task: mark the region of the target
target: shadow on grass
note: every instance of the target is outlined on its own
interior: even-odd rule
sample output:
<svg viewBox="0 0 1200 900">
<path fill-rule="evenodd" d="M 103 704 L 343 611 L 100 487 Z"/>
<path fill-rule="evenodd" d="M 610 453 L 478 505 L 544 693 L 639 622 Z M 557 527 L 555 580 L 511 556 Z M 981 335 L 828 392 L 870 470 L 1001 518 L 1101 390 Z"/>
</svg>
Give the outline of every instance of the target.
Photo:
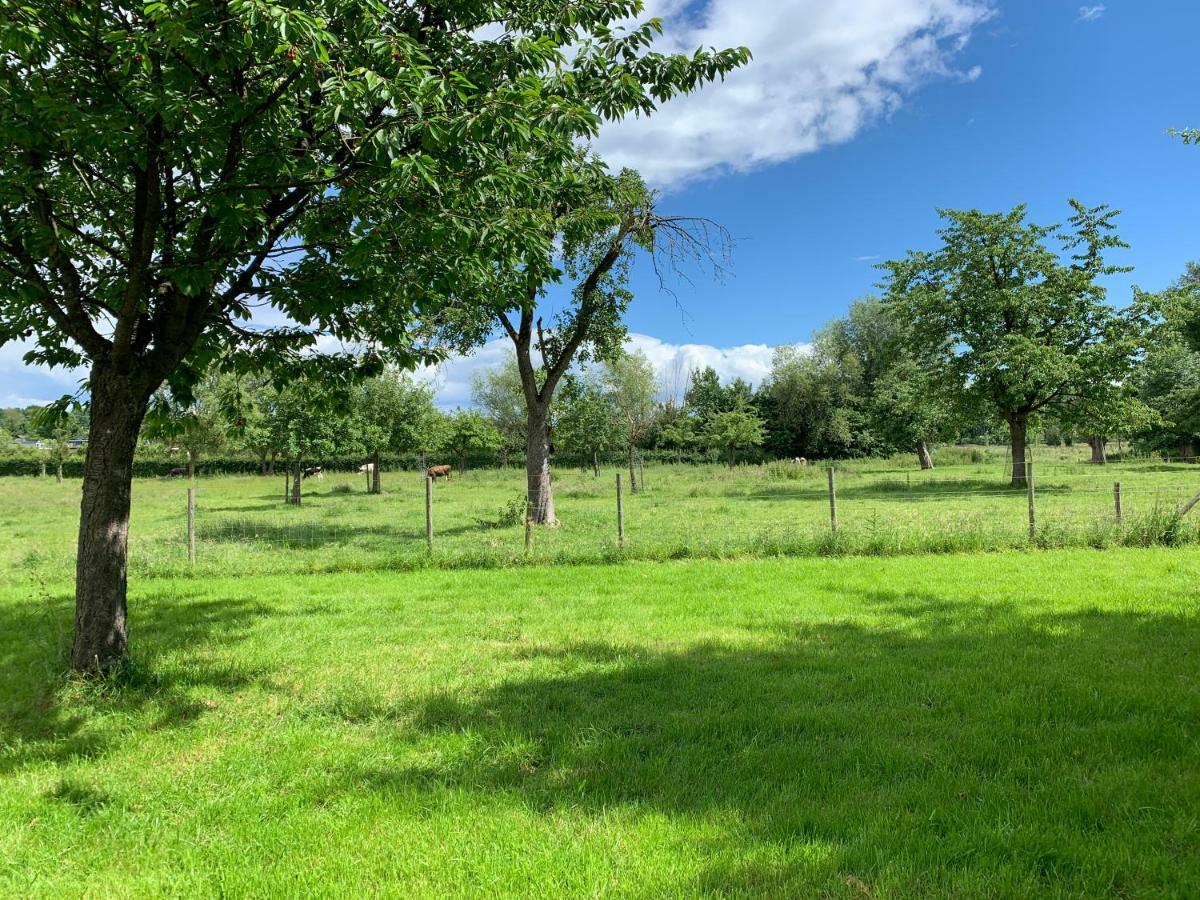
<svg viewBox="0 0 1200 900">
<path fill-rule="evenodd" d="M 888 626 L 780 620 L 756 626 L 767 642 L 753 646 L 713 643 L 676 651 L 594 642 L 512 648 L 512 659 L 523 673 L 481 693 L 444 692 L 411 707 L 356 701 L 354 719 L 396 729 L 415 749 L 392 766 L 375 760 L 346 767 L 341 790 L 409 798 L 447 790 L 506 798 L 552 819 L 583 809 L 600 821 L 658 816 L 705 834 L 706 862 L 698 881 L 689 878 L 677 891 L 802 897 L 865 891 L 893 895 L 1024 894 L 1058 890 L 1071 894 L 1172 892 L 1200 882 L 1200 830 L 1193 812 L 1200 800 L 1195 724 L 1200 714 L 1200 623 L 1194 617 L 1090 612 L 1028 617 L 1011 605 L 958 603 L 932 593 L 877 591 L 860 597 Z"/>
<path fill-rule="evenodd" d="M 0 775 L 36 761 L 64 762 L 74 758 L 102 755 L 121 734 L 120 720 L 133 715 L 146 716 L 149 729 L 183 727 L 210 709 L 201 694 L 231 692 L 264 679 L 265 672 L 207 659 L 206 648 L 240 640 L 254 620 L 269 614 L 269 609 L 241 598 L 179 603 L 177 596 L 141 595 L 131 605 L 131 632 L 135 649 L 133 660 L 123 671 L 101 681 L 76 680 L 67 676 L 74 601 L 69 594 L 44 594 L 19 606 L 9 604 L 0 610 Z M 181 649 L 190 653 L 186 664 L 163 659 Z"/>
<path fill-rule="evenodd" d="M 197 533 L 200 540 L 212 543 L 232 543 L 263 542 L 285 549 L 310 549 L 349 544 L 367 536 L 389 542 L 417 539 L 416 529 L 397 530 L 384 525 L 358 525 L 317 520 L 298 522 L 261 521 L 256 519 L 207 521 L 200 519 L 197 524 Z"/>
</svg>

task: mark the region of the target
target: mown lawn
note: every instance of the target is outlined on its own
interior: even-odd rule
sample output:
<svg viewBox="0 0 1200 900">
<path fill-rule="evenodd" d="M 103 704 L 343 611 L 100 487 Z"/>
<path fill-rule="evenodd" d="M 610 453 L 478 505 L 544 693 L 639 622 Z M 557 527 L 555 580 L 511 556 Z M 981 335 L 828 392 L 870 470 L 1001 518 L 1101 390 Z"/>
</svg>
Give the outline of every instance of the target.
<svg viewBox="0 0 1200 900">
<path fill-rule="evenodd" d="M 774 896 L 1196 896 L 1200 888 L 1200 550 L 1186 548 L 909 557 L 671 562 L 622 565 L 137 581 L 131 601 L 135 666 L 118 684 L 81 686 L 61 677 L 71 614 L 66 582 L 8 581 L 0 591 L 0 896 L 398 895 L 645 896 L 716 894 Z"/>
</svg>

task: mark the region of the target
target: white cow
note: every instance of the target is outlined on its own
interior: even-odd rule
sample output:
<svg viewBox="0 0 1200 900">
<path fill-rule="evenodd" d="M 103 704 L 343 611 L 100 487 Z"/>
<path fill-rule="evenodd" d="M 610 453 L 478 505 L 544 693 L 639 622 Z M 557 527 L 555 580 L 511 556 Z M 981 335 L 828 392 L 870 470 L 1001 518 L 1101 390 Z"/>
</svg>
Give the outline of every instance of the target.
<svg viewBox="0 0 1200 900">
<path fill-rule="evenodd" d="M 367 463 L 362 465 L 358 468 L 358 472 L 361 473 L 370 474 L 374 472 L 374 463 Z"/>
</svg>

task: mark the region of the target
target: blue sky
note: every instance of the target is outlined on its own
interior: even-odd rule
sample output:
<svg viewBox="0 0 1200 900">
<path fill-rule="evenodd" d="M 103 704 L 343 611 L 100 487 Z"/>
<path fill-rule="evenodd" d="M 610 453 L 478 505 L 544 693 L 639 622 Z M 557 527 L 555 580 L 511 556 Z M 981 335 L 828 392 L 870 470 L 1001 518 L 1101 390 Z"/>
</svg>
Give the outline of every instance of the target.
<svg viewBox="0 0 1200 900">
<path fill-rule="evenodd" d="M 678 285 L 678 301 L 661 293 L 648 265 L 637 267 L 629 322 L 635 343 L 663 370 L 713 363 L 724 376 L 762 380 L 774 345 L 805 342 L 821 324 L 843 313 L 851 299 L 870 293 L 878 277 L 873 262 L 933 244 L 937 206 L 1006 209 L 1024 201 L 1037 222 L 1063 220 L 1069 196 L 1122 209 L 1119 230 L 1132 247 L 1118 259 L 1136 270 L 1110 281 L 1110 300 L 1123 305 L 1134 283 L 1153 290 L 1172 280 L 1200 250 L 1200 233 L 1192 220 L 1200 202 L 1200 147 L 1186 147 L 1166 134 L 1168 127 L 1200 126 L 1200 60 L 1193 45 L 1200 28 L 1200 4 L 1191 0 L 1109 0 L 1104 4 L 1035 0 L 650 0 L 647 11 L 665 18 L 664 48 L 687 50 L 701 44 L 750 45 L 756 60 L 727 83 L 671 104 L 650 120 L 631 121 L 606 129 L 597 146 L 613 162 L 633 164 L 664 192 L 660 207 L 667 213 L 708 217 L 723 223 L 736 238 L 732 275 L 719 284 L 697 273 L 693 286 Z M 32 371 L 19 364 L 20 347 L 0 348 L 0 404 L 51 399 L 73 389 L 76 374 Z M 468 402 L 470 373 L 502 359 L 503 345 L 442 367 L 435 379 L 443 406 Z"/>
<path fill-rule="evenodd" d="M 1184 146 L 1166 134 L 1168 127 L 1200 122 L 1200 58 L 1193 43 L 1200 30 L 1200 4 L 1183 0 L 1111 0 L 1088 21 L 1080 19 L 1080 4 L 1054 0 L 993 3 L 995 15 L 975 29 L 954 62 L 964 70 L 979 66 L 977 78 L 935 78 L 917 87 L 895 111 L 867 125 L 849 141 L 754 171 L 695 181 L 667 193 L 662 205 L 672 213 L 706 215 L 724 223 L 737 238 L 733 277 L 718 285 L 706 279 L 678 292 L 687 320 L 669 297 L 660 296 L 645 265 L 638 273 L 639 295 L 629 318 L 631 329 L 672 342 L 696 341 L 721 345 L 803 342 L 824 322 L 842 313 L 851 299 L 871 292 L 878 276 L 869 257 L 889 258 L 934 243 L 938 207 L 1006 209 L 1024 201 L 1037 222 L 1065 219 L 1068 197 L 1121 209 L 1120 232 L 1132 247 L 1119 260 L 1136 267 L 1132 274 L 1111 279 L 1109 300 L 1124 304 L 1132 284 L 1154 289 L 1176 277 L 1188 259 L 1199 258 L 1200 148 Z"/>
</svg>

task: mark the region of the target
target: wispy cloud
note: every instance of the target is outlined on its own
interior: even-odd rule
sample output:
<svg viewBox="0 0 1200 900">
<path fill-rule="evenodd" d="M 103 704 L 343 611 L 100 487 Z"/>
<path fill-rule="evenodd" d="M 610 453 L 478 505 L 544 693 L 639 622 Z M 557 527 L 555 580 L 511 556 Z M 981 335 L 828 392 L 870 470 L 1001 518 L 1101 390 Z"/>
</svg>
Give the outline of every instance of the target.
<svg viewBox="0 0 1200 900">
<path fill-rule="evenodd" d="M 1104 4 L 1080 6 L 1078 10 L 1077 22 L 1092 22 L 1101 18 L 1106 13 L 1106 8 Z"/>
<path fill-rule="evenodd" d="M 754 55 L 753 61 L 723 81 L 669 102 L 649 118 L 631 118 L 605 127 L 596 147 L 611 165 L 636 167 L 655 186 L 666 188 L 695 179 L 777 163 L 853 139 L 863 129 L 898 109 L 915 90 L 936 78 L 972 82 L 982 74 L 981 67 L 958 64 L 973 33 L 995 15 L 995 0 L 662 0 L 648 0 L 645 14 L 664 18 L 663 50 L 690 52 L 699 46 L 748 46 Z"/>
<path fill-rule="evenodd" d="M 878 260 L 880 257 L 877 255 L 861 255 L 853 257 L 853 260 L 857 262 L 866 262 Z"/>
</svg>

